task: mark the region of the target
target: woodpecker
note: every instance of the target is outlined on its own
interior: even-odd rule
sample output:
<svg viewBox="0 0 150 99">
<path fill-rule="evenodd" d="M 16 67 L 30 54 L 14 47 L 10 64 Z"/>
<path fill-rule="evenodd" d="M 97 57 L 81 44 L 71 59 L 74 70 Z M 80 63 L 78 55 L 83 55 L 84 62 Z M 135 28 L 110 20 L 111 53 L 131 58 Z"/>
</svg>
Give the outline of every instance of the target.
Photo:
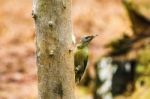
<svg viewBox="0 0 150 99">
<path fill-rule="evenodd" d="M 82 77 L 82 75 L 83 75 L 86 68 L 87 63 L 88 59 L 88 47 L 87 47 L 90 42 L 91 42 L 93 38 L 97 36 L 98 35 L 88 35 L 90 36 L 85 36 L 81 37 L 80 43 L 78 44 L 77 45 L 74 52 L 74 58 L 75 72 L 75 81 L 77 85 L 80 81 Z"/>
</svg>

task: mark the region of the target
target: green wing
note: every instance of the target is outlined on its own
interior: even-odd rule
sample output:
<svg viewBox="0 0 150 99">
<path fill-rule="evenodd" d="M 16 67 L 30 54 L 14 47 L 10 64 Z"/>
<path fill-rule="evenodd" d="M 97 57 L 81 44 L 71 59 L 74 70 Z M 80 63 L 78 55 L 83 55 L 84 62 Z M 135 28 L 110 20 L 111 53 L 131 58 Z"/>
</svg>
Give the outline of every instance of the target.
<svg viewBox="0 0 150 99">
<path fill-rule="evenodd" d="M 85 71 L 87 64 L 88 60 L 88 56 L 89 55 L 85 56 L 84 65 L 84 69 Z"/>
<path fill-rule="evenodd" d="M 83 69 L 85 69 L 87 64 L 88 58 L 88 51 L 87 53 L 86 49 L 76 49 L 75 53 L 74 54 L 74 64 L 76 67 L 80 65 L 82 68 Z"/>
<path fill-rule="evenodd" d="M 78 82 L 79 83 L 80 79 L 81 81 L 82 75 L 83 75 L 86 68 L 87 63 L 88 59 L 88 53 L 86 49 L 76 49 L 74 54 L 74 58 L 75 72 L 75 78 L 76 84 Z"/>
</svg>

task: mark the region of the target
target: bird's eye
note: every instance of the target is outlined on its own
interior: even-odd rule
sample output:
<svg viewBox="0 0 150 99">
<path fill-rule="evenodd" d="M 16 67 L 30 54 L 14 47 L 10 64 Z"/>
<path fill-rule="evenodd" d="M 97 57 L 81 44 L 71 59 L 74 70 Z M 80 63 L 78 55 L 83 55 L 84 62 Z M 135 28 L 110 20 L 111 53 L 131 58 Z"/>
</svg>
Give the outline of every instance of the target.
<svg viewBox="0 0 150 99">
<path fill-rule="evenodd" d="M 85 39 L 88 39 L 90 37 L 85 37 Z"/>
</svg>

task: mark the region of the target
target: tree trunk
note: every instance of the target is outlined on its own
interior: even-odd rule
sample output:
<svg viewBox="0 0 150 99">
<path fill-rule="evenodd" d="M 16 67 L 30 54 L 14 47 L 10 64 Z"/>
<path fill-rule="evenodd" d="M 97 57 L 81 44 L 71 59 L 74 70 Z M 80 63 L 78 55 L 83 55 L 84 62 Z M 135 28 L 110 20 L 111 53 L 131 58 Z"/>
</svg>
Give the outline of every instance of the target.
<svg viewBox="0 0 150 99">
<path fill-rule="evenodd" d="M 74 79 L 74 75 L 73 54 L 71 50 L 72 42 L 71 35 L 72 31 L 71 20 L 71 0 L 33 0 L 33 10 L 32 14 L 35 21 L 36 33 L 36 54 L 37 58 L 38 74 L 38 83 L 39 99 L 75 99 L 74 92 L 75 83 Z"/>
</svg>

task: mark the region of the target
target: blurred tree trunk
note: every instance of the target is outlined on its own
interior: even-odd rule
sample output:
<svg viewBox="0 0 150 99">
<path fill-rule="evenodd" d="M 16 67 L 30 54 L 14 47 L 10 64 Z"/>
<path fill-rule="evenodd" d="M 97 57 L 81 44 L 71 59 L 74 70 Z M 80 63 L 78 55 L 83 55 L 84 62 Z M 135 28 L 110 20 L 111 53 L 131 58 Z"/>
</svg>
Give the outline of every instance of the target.
<svg viewBox="0 0 150 99">
<path fill-rule="evenodd" d="M 73 54 L 71 50 L 72 41 L 71 38 L 72 29 L 71 22 L 71 0 L 33 0 L 33 9 L 32 14 L 35 21 L 36 33 L 36 54 L 37 58 L 38 74 L 38 83 L 39 99 L 75 99 L 74 92 L 75 81 L 74 80 L 74 71 L 73 58 Z"/>
<path fill-rule="evenodd" d="M 123 4 L 124 4 L 130 18 L 132 24 L 132 28 L 135 34 L 141 38 L 143 36 L 148 37 L 146 36 L 150 36 L 150 18 L 149 13 L 150 15 L 150 9 L 147 8 L 150 6 L 150 1 L 148 0 L 139 0 L 138 2 L 135 0 L 123 0 Z"/>
</svg>

